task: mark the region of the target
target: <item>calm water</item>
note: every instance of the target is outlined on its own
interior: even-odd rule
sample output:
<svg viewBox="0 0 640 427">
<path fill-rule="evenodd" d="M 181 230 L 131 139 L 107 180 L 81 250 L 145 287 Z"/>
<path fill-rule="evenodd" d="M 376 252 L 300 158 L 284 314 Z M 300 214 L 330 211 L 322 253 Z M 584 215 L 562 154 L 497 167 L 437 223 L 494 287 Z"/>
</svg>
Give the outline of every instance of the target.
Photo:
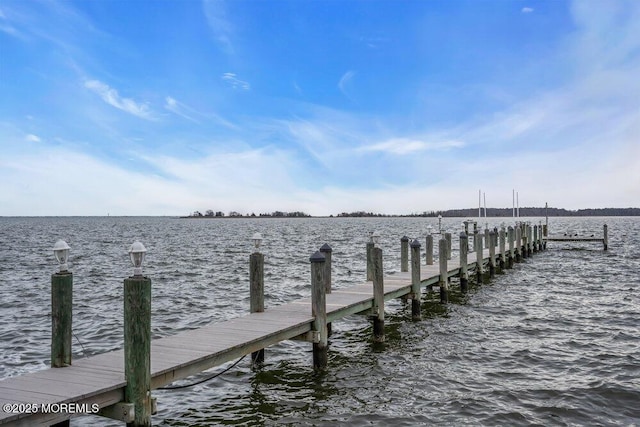
<svg viewBox="0 0 640 427">
<path fill-rule="evenodd" d="M 441 307 L 437 295 L 425 295 L 423 306 L 424 321 L 411 322 L 409 309 L 399 301 L 388 303 L 386 325 L 387 342 L 381 346 L 371 344 L 371 326 L 364 316 L 353 316 L 333 324 L 327 372 L 315 374 L 311 368 L 310 344 L 289 341 L 266 350 L 266 365 L 260 373 L 251 370 L 247 359 L 212 381 L 180 391 L 155 391 L 159 410 L 153 425 L 410 425 L 640 425 L 640 272 L 640 218 L 552 218 L 549 226 L 555 232 L 601 233 L 603 222 L 609 225 L 609 252 L 596 243 L 549 243 L 547 251 L 527 260 L 489 283 L 473 287 L 467 296 L 453 295 L 454 303 Z M 399 240 L 402 235 L 425 236 L 428 224 L 437 227 L 437 219 L 410 218 L 260 219 L 194 220 L 167 218 L 106 218 L 0 218 L 0 378 L 45 368 L 49 364 L 50 324 L 50 275 L 57 268 L 51 249 L 57 238 L 65 239 L 72 248 L 70 260 L 74 278 L 74 359 L 122 347 L 122 279 L 132 273 L 126 251 L 134 240 L 140 239 L 148 249 L 145 273 L 153 280 L 153 336 L 159 337 L 248 313 L 248 256 L 252 252 L 251 235 L 259 230 L 264 236 L 266 303 L 267 307 L 310 295 L 309 255 L 327 241 L 333 248 L 335 289 L 364 281 L 364 247 L 368 231 L 376 229 L 382 234 L 385 275 L 399 271 Z M 89 417 L 74 419 L 73 425 L 120 425 L 104 419 Z M 460 219 L 445 219 L 442 224 L 450 231 L 460 232 Z M 491 226 L 500 224 L 501 219 L 488 219 Z"/>
</svg>

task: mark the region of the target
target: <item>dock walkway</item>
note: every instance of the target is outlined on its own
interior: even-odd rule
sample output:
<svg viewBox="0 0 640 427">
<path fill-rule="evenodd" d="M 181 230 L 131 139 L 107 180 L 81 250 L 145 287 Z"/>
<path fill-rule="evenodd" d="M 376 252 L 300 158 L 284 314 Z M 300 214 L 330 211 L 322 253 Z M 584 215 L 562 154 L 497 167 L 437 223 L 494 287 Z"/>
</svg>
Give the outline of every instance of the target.
<svg viewBox="0 0 640 427">
<path fill-rule="evenodd" d="M 250 314 L 151 341 L 151 389 L 155 389 L 286 340 L 309 338 L 314 326 L 310 296 L 278 306 L 266 308 L 264 312 Z M 100 415 L 131 422 L 132 418 L 133 404 L 125 402 L 124 349 L 72 361 L 72 366 L 48 369 L 0 380 L 0 402 L 4 410 L 0 412 L 0 424 L 21 425 L 51 425 L 68 419 L 74 415 L 59 409 L 63 404 L 80 405 L 85 408 L 100 408 Z M 327 322 L 332 322 L 352 314 L 366 312 L 374 307 L 374 293 L 372 280 L 349 288 L 335 289 L 326 295 Z M 384 276 L 384 299 L 389 300 L 412 294 L 411 272 L 403 272 Z M 422 288 L 439 284 L 440 276 L 439 265 L 422 265 L 420 279 Z M 458 277 L 461 269 L 459 258 L 453 258 L 447 262 L 448 277 Z M 467 259 L 469 274 L 476 269 L 476 252 L 470 252 Z M 492 252 L 496 256 L 495 251 L 485 248 L 482 252 L 483 264 L 488 264 Z M 49 409 L 43 409 L 45 404 L 53 404 Z M 39 407 L 24 406 L 37 403 Z"/>
</svg>

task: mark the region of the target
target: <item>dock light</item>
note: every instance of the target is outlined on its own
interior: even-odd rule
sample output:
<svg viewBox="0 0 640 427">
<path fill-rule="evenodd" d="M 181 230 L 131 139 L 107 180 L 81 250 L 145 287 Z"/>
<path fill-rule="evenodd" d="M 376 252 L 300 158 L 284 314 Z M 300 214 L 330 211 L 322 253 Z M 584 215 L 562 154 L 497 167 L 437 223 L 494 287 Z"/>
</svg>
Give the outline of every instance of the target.
<svg viewBox="0 0 640 427">
<path fill-rule="evenodd" d="M 256 251 L 258 250 L 260 246 L 262 241 L 262 237 L 261 233 L 257 232 L 253 234 L 252 238 Z"/>
<path fill-rule="evenodd" d="M 58 240 L 53 247 L 53 251 L 56 258 L 59 264 L 59 272 L 63 272 L 68 271 L 68 263 L 67 265 L 68 260 L 70 247 L 64 240 Z"/>
<path fill-rule="evenodd" d="M 130 246 L 129 252 L 130 258 L 134 267 L 134 276 L 142 276 L 142 265 L 145 257 L 146 249 L 142 243 L 137 241 Z"/>
<path fill-rule="evenodd" d="M 380 239 L 380 235 L 379 232 L 375 231 L 371 234 L 371 238 L 374 244 L 374 245 L 378 245 Z"/>
</svg>

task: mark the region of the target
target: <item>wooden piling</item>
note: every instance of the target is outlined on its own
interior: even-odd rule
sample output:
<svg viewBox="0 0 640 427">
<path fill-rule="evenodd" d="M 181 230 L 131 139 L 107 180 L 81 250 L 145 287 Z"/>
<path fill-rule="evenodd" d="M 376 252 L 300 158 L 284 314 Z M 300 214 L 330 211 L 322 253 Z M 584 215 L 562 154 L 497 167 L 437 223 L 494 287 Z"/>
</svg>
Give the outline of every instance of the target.
<svg viewBox="0 0 640 427">
<path fill-rule="evenodd" d="M 495 247 L 494 241 L 495 239 L 495 233 L 492 229 L 489 233 L 489 269 L 490 276 L 492 279 L 495 275 L 496 266 Z"/>
<path fill-rule="evenodd" d="M 520 225 L 517 225 L 515 229 L 515 260 L 520 262 L 523 256 L 522 245 L 522 229 Z"/>
<path fill-rule="evenodd" d="M 483 247 L 482 238 L 480 234 L 474 229 L 474 240 L 476 255 L 476 267 L 477 283 L 480 284 L 482 283 L 483 267 Z"/>
<path fill-rule="evenodd" d="M 441 303 L 448 303 L 448 278 L 447 255 L 447 242 L 445 238 L 441 238 L 439 241 L 439 267 L 440 277 L 439 282 Z"/>
<path fill-rule="evenodd" d="M 322 252 L 318 251 L 310 256 L 311 268 L 311 300 L 312 316 L 314 317 L 313 328 L 317 335 L 313 344 L 313 365 L 314 369 L 324 369 L 328 361 L 328 336 L 326 306 L 326 295 L 324 274 L 326 258 Z"/>
<path fill-rule="evenodd" d="M 461 232 L 459 236 L 460 254 L 460 285 L 462 293 L 467 293 L 468 289 L 468 237 L 465 232 Z"/>
<path fill-rule="evenodd" d="M 366 280 L 368 281 L 372 281 L 373 279 L 373 257 L 372 252 L 374 247 L 374 243 L 371 241 L 366 243 Z"/>
<path fill-rule="evenodd" d="M 250 313 L 264 312 L 264 255 L 258 252 L 256 252 L 250 255 Z M 264 362 L 264 349 L 251 353 L 251 360 L 254 367 L 262 365 Z"/>
<path fill-rule="evenodd" d="M 508 243 L 509 253 L 507 266 L 508 268 L 512 268 L 515 260 L 515 251 L 514 246 L 515 236 L 514 229 L 511 225 L 507 229 Z"/>
<path fill-rule="evenodd" d="M 447 242 L 447 259 L 450 260 L 452 259 L 452 234 L 447 232 L 447 233 L 444 234 L 446 242 Z"/>
<path fill-rule="evenodd" d="M 373 270 L 374 271 L 373 278 L 374 308 L 373 306 L 373 338 L 374 342 L 385 342 L 384 323 L 384 294 L 383 271 L 383 264 L 382 249 L 380 248 L 374 247 L 372 252 L 374 265 Z"/>
<path fill-rule="evenodd" d="M 133 276 L 124 280 L 124 364 L 126 385 L 125 390 L 125 402 L 134 404 L 135 413 L 133 422 L 126 424 L 131 427 L 151 426 L 151 384 L 150 361 L 151 325 L 151 279 L 141 276 Z"/>
<path fill-rule="evenodd" d="M 607 249 L 608 251 L 608 228 L 607 224 L 604 224 L 603 229 L 603 244 L 605 252 Z"/>
<path fill-rule="evenodd" d="M 406 235 L 401 238 L 401 272 L 408 272 L 409 270 L 408 265 L 409 267 L 409 239 Z"/>
<path fill-rule="evenodd" d="M 51 277 L 51 314 L 52 318 L 51 343 L 51 367 L 62 367 L 71 365 L 72 361 L 72 310 L 73 278 L 72 273 L 67 271 L 55 273 Z"/>
<path fill-rule="evenodd" d="M 433 235 L 429 234 L 426 237 L 425 253 L 426 255 L 426 265 L 433 265 L 433 256 L 434 248 Z"/>
<path fill-rule="evenodd" d="M 538 237 L 538 227 L 539 226 L 535 225 L 533 227 L 533 241 L 532 248 L 534 253 L 538 252 L 539 250 L 538 246 L 539 242 Z"/>
<path fill-rule="evenodd" d="M 324 274 L 325 290 L 326 294 L 330 294 L 332 290 L 332 248 L 326 243 L 320 248 L 320 252 L 324 254 L 325 258 L 324 270 Z M 332 324 L 328 322 L 327 326 L 328 336 L 332 336 Z"/>
<path fill-rule="evenodd" d="M 484 248 L 489 248 L 490 244 L 489 233 L 489 229 L 487 228 L 485 228 L 483 237 L 484 241 Z"/>
<path fill-rule="evenodd" d="M 421 245 L 417 239 L 416 239 L 411 242 L 411 266 L 412 288 L 412 320 L 421 320 L 421 307 L 420 303 L 421 301 L 420 258 L 420 251 Z"/>
<path fill-rule="evenodd" d="M 505 228 L 506 227 L 502 226 L 499 231 L 499 267 L 501 272 L 503 272 L 506 266 L 506 233 Z"/>
</svg>

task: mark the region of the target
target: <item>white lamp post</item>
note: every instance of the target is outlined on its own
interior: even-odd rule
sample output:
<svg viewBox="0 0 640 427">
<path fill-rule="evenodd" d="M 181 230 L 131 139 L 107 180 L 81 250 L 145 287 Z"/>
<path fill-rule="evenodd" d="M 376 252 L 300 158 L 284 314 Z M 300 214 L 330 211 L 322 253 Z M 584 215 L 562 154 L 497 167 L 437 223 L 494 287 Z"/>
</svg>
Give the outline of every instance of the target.
<svg viewBox="0 0 640 427">
<path fill-rule="evenodd" d="M 253 234 L 252 238 L 256 251 L 258 251 L 262 241 L 262 237 L 261 233 L 257 232 Z"/>
<path fill-rule="evenodd" d="M 70 247 L 64 240 L 58 240 L 53 247 L 53 251 L 56 258 L 59 264 L 59 272 L 63 272 L 68 271 L 68 263 L 67 265 L 68 260 Z"/>
<path fill-rule="evenodd" d="M 375 246 L 377 246 L 379 242 L 380 238 L 380 236 L 379 232 L 375 231 L 371 234 L 372 243 L 373 242 Z"/>
<path fill-rule="evenodd" d="M 130 259 L 134 267 L 134 276 L 142 276 L 142 265 L 145 257 L 146 249 L 142 243 L 136 240 L 131 246 L 129 250 Z"/>
</svg>

